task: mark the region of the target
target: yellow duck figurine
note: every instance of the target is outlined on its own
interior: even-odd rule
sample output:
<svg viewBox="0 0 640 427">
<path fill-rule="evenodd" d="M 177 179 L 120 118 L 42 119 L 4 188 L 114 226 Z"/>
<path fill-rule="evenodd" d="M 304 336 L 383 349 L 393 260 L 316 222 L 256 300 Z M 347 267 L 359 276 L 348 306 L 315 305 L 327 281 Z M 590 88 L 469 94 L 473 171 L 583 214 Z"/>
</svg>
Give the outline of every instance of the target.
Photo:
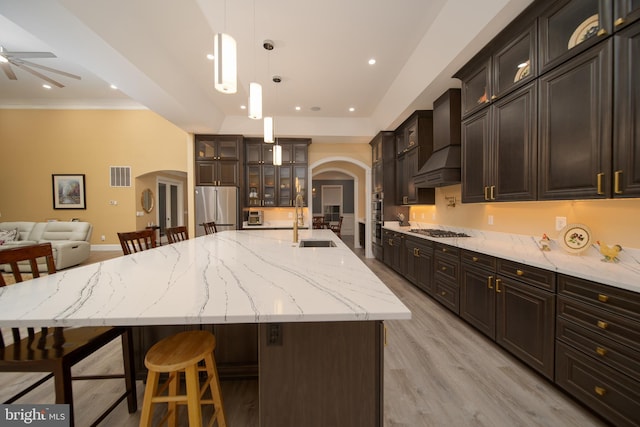
<svg viewBox="0 0 640 427">
<path fill-rule="evenodd" d="M 619 262 L 618 255 L 621 250 L 622 252 L 622 247 L 617 244 L 611 247 L 597 240 L 599 247 L 600 253 L 605 257 L 600 261 L 607 262 L 612 262 L 617 263 Z"/>
</svg>

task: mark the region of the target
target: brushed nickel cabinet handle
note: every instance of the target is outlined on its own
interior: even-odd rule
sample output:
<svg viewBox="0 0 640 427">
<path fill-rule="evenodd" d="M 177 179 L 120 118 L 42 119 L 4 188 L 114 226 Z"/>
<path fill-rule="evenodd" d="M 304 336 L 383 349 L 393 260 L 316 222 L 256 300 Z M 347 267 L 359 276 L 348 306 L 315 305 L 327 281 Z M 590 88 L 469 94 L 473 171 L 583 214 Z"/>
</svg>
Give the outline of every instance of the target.
<svg viewBox="0 0 640 427">
<path fill-rule="evenodd" d="M 414 248 L 414 256 L 419 257 L 420 255 L 420 249 L 418 248 Z"/>
<path fill-rule="evenodd" d="M 500 289 L 501 279 L 496 279 L 495 284 L 495 290 L 497 293 L 501 293 L 502 291 Z"/>
<path fill-rule="evenodd" d="M 384 345 L 386 348 L 387 344 L 387 328 L 385 324 L 384 326 Z"/>
<path fill-rule="evenodd" d="M 489 188 L 490 187 L 486 186 L 484 188 L 484 198 L 485 200 L 489 200 L 488 193 Z"/>
<path fill-rule="evenodd" d="M 603 28 L 601 29 L 597 32 L 597 36 L 601 36 L 606 35 L 609 33 Z"/>
<path fill-rule="evenodd" d="M 608 323 L 603 321 L 598 320 L 600 321 L 597 322 L 597 326 L 602 329 L 607 329 L 608 327 Z"/>
<path fill-rule="evenodd" d="M 614 21 L 614 26 L 618 27 L 619 26 L 624 24 L 625 23 L 625 19 L 621 17 Z"/>
<path fill-rule="evenodd" d="M 490 188 L 490 198 L 491 200 L 495 200 L 495 185 L 492 185 Z"/>
<path fill-rule="evenodd" d="M 607 350 L 605 348 L 597 346 L 595 351 L 596 351 L 597 354 L 601 356 L 605 356 L 607 352 Z"/>
<path fill-rule="evenodd" d="M 516 273 L 518 276 L 522 276 L 524 275 L 524 271 L 523 271 L 519 269 L 518 270 L 517 268 Z"/>
<path fill-rule="evenodd" d="M 604 173 L 598 173 L 597 176 L 597 194 L 601 195 L 605 193 L 602 190 L 602 180 L 604 176 Z"/>
<path fill-rule="evenodd" d="M 477 262 L 479 259 L 477 257 L 473 256 L 472 259 L 473 262 Z"/>
<path fill-rule="evenodd" d="M 489 289 L 493 289 L 493 276 L 488 276 L 487 281 L 487 285 Z"/>
<path fill-rule="evenodd" d="M 606 393 L 607 392 L 606 389 L 598 386 L 595 386 L 594 389 L 595 393 L 600 396 L 604 396 Z"/>
<path fill-rule="evenodd" d="M 446 296 L 446 291 L 442 291 L 441 294 L 442 296 Z"/>
<path fill-rule="evenodd" d="M 614 176 L 614 193 L 617 194 L 622 194 L 622 190 L 620 190 L 620 178 L 622 174 L 622 170 L 617 170 L 619 171 L 615 171 Z"/>
<path fill-rule="evenodd" d="M 603 294 L 599 294 L 598 296 L 598 300 L 601 302 L 608 302 L 609 297 L 608 296 Z"/>
<path fill-rule="evenodd" d="M 491 100 L 494 100 L 498 97 L 496 95 L 492 95 L 491 98 Z"/>
<path fill-rule="evenodd" d="M 441 248 L 442 252 L 447 252 L 448 251 L 447 248 Z"/>
<path fill-rule="evenodd" d="M 447 269 L 448 268 L 444 266 L 440 269 L 443 271 L 446 271 Z"/>
</svg>

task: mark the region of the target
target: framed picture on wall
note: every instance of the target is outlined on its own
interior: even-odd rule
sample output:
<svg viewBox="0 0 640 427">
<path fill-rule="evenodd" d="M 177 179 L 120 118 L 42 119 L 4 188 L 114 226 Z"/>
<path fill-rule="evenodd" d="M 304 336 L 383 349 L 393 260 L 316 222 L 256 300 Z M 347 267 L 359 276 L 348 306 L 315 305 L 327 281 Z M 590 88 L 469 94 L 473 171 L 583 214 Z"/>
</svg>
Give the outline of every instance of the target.
<svg viewBox="0 0 640 427">
<path fill-rule="evenodd" d="M 53 205 L 54 209 L 86 209 L 85 184 L 85 174 L 52 174 Z"/>
</svg>

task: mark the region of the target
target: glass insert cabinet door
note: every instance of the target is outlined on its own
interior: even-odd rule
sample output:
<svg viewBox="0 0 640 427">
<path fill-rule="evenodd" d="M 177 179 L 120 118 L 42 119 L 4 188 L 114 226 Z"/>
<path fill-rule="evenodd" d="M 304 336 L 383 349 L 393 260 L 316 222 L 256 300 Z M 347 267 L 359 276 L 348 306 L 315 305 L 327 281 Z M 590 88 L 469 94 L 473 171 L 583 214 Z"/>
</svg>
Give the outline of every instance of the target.
<svg viewBox="0 0 640 427">
<path fill-rule="evenodd" d="M 264 195 L 264 206 L 276 206 L 276 175 L 275 166 L 263 165 L 262 168 L 263 185 Z"/>
<path fill-rule="evenodd" d="M 279 167 L 279 198 L 278 202 L 279 206 L 291 206 L 293 198 L 291 168 L 289 167 Z"/>
<path fill-rule="evenodd" d="M 261 167 L 256 165 L 247 165 L 247 185 L 248 191 L 247 198 L 247 202 L 249 206 L 262 206 L 263 195 L 261 177 Z"/>
</svg>

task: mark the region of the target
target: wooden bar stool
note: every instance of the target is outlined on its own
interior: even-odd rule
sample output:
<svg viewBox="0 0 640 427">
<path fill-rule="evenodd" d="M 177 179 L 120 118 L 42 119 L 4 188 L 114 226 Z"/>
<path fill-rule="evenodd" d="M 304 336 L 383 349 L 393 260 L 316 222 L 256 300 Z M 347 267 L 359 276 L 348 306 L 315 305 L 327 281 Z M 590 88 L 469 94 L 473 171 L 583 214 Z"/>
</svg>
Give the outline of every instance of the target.
<svg viewBox="0 0 640 427">
<path fill-rule="evenodd" d="M 140 426 L 151 426 L 154 403 L 168 403 L 167 413 L 160 424 L 168 421 L 168 426 L 176 426 L 177 416 L 177 405 L 187 405 L 189 426 L 202 426 L 201 404 L 214 404 L 214 412 L 208 426 L 213 426 L 216 420 L 219 427 L 226 427 L 220 385 L 214 355 L 216 341 L 214 335 L 206 331 L 187 331 L 170 336 L 153 345 L 148 351 L 145 358 L 145 365 L 148 370 L 147 381 L 140 422 Z M 180 384 L 180 373 L 185 373 L 186 394 L 182 395 L 177 394 Z M 159 385 L 159 377 L 161 373 L 168 373 L 169 377 L 164 384 Z M 199 380 L 199 372 L 207 372 L 207 378 L 201 387 Z M 211 399 L 203 399 L 208 387 L 211 393 Z M 204 362 L 204 367 L 199 366 L 199 362 Z"/>
</svg>

